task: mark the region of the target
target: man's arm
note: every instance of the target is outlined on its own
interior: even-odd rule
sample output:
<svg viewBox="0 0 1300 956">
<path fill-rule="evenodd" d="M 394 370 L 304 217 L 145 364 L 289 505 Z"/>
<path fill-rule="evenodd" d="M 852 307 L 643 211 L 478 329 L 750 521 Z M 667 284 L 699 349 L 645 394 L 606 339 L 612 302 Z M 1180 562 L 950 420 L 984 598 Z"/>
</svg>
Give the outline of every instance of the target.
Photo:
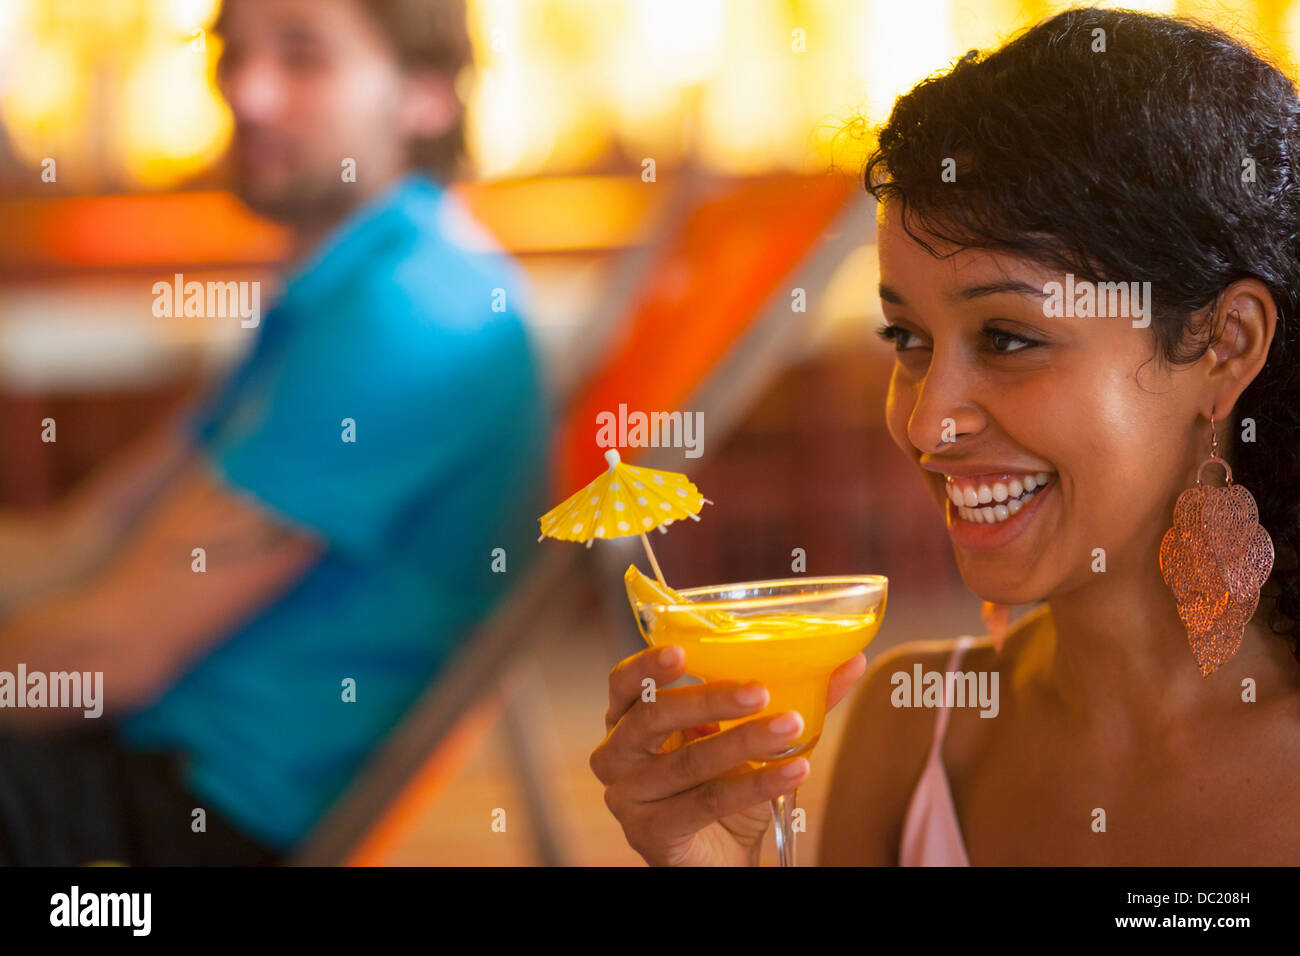
<svg viewBox="0 0 1300 956">
<path fill-rule="evenodd" d="M 112 457 L 51 510 L 33 515 L 9 513 L 0 509 L 0 614 L 13 610 L 22 602 L 59 588 L 68 587 L 103 563 L 147 508 L 194 456 L 175 423 L 170 419 Z"/>
<path fill-rule="evenodd" d="M 20 662 L 29 672 L 102 671 L 105 714 L 145 705 L 161 693 L 195 659 L 284 592 L 320 557 L 324 545 L 309 533 L 290 528 L 255 502 L 226 489 L 204 464 L 188 465 L 164 496 L 144 515 L 117 551 L 112 562 L 70 588 L 34 601 L 0 622 L 0 670 L 15 673 Z M 0 725 L 49 726 L 84 719 L 80 710 L 0 708 Z M 205 571 L 194 570 L 197 548 L 204 548 Z"/>
</svg>

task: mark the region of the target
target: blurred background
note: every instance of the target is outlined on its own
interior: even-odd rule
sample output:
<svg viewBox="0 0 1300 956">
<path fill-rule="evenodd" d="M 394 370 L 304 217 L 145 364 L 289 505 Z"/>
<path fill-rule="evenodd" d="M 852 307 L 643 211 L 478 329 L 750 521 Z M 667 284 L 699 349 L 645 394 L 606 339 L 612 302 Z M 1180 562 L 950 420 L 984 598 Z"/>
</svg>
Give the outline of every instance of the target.
<svg viewBox="0 0 1300 956">
<path fill-rule="evenodd" d="M 883 428 L 883 400 L 893 355 L 871 333 L 878 320 L 871 206 L 855 178 L 870 135 L 898 94 L 972 47 L 987 48 L 1067 4 L 975 0 L 468 0 L 476 70 L 463 77 L 472 177 L 457 186 L 466 204 L 521 264 L 533 289 L 529 318 L 561 411 L 555 502 L 597 474 L 591 414 L 633 394 L 644 408 L 707 409 L 702 457 L 666 449 L 655 464 L 686 472 L 714 502 L 699 521 L 655 540 L 666 576 L 679 585 L 790 575 L 794 550 L 803 549 L 808 574 L 871 572 L 890 575 L 890 610 L 869 655 L 904 640 L 982 632 L 978 602 L 961 586 L 937 509 Z M 233 122 L 215 87 L 217 0 L 0 0 L 0 507 L 35 510 L 58 500 L 100 462 L 229 368 L 253 342 L 238 320 L 154 318 L 151 283 L 183 271 L 187 278 L 256 279 L 273 289 L 287 239 L 277 227 L 250 214 L 230 193 L 224 157 Z M 618 576 L 639 551 L 604 541 L 583 556 L 562 602 L 486 676 L 464 689 L 451 729 L 369 825 L 350 862 L 409 864 L 635 863 L 586 763 L 601 736 L 608 668 L 639 645 Z M 1293 71 L 1300 54 L 1300 0 L 1227 3 L 1124 3 L 1125 7 L 1195 15 L 1231 29 Z M 800 862 L 814 861 L 818 813 L 845 707 L 833 714 L 800 801 L 810 812 Z M 487 816 L 493 807 L 518 807 L 508 835 L 491 832 Z M 642 342 L 667 333 L 672 341 L 647 369 Z M 60 440 L 44 444 L 32 421 L 56 417 Z"/>
</svg>

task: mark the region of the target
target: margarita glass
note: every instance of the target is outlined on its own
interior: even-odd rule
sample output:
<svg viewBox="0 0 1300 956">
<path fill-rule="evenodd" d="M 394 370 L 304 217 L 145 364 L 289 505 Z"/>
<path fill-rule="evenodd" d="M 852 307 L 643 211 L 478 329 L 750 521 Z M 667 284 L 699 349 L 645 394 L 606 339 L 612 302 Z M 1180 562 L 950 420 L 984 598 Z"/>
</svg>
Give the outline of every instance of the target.
<svg viewBox="0 0 1300 956">
<path fill-rule="evenodd" d="M 666 590 L 632 566 L 624 578 L 639 630 L 649 645 L 676 645 L 684 648 L 687 673 L 706 681 L 730 680 L 759 681 L 770 693 L 769 703 L 760 713 L 719 723 L 720 731 L 744 721 L 797 709 L 805 728 L 789 747 L 764 759 L 747 761 L 754 769 L 809 753 L 821 735 L 826 711 L 829 679 L 835 669 L 868 646 L 880 627 L 886 603 L 887 578 L 879 575 L 799 578 L 718 585 L 676 591 Z M 794 866 L 793 816 L 797 791 L 772 799 L 774 827 L 781 866 Z"/>
</svg>

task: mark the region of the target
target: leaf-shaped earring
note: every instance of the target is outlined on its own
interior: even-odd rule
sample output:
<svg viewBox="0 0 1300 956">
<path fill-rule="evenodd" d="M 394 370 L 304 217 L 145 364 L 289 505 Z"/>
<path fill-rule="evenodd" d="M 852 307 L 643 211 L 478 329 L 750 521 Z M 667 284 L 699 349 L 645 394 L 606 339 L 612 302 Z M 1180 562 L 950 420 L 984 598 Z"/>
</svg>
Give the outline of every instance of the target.
<svg viewBox="0 0 1300 956">
<path fill-rule="evenodd" d="M 1258 509 L 1251 492 L 1233 481 L 1230 465 L 1217 455 L 1217 436 L 1212 415 L 1212 451 L 1197 471 L 1196 485 L 1180 493 L 1174 509 L 1173 526 L 1166 531 L 1160 547 L 1159 562 L 1164 580 L 1173 592 L 1180 617 L 1187 629 L 1189 642 L 1203 677 L 1210 675 L 1238 651 L 1246 626 L 1256 610 L 1261 589 L 1272 570 L 1275 549 L 1269 534 L 1258 522 Z M 1227 475 L 1225 487 L 1204 486 L 1200 477 L 1207 465 L 1220 464 Z"/>
<path fill-rule="evenodd" d="M 1011 606 L 985 601 L 982 605 L 982 617 L 985 623 L 988 635 L 992 640 L 995 651 L 1000 652 L 1007 634 Z"/>
</svg>

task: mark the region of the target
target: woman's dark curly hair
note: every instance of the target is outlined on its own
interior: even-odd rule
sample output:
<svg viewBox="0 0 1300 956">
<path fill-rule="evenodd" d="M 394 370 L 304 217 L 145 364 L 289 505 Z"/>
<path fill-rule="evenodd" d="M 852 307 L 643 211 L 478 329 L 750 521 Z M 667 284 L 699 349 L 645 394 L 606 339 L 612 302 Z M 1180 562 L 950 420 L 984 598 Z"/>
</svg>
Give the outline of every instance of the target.
<svg viewBox="0 0 1300 956">
<path fill-rule="evenodd" d="M 864 184 L 878 201 L 898 200 L 907 233 L 936 255 L 924 234 L 957 247 L 1008 252 L 1097 281 L 1150 280 L 1157 350 L 1172 367 L 1194 361 L 1212 345 L 1213 327 L 1197 318 L 1227 284 L 1251 276 L 1266 284 L 1276 302 L 1279 318 L 1266 365 L 1236 403 L 1236 420 L 1254 419 L 1255 441 L 1243 441 L 1240 428 L 1232 440 L 1233 477 L 1253 493 L 1278 554 L 1264 597 L 1272 600 L 1268 623 L 1275 632 L 1295 637 L 1300 614 L 1300 371 L 1300 100 L 1290 79 L 1247 47 L 1215 28 L 1188 19 L 1079 7 L 1042 21 L 991 54 L 967 53 L 947 73 L 927 79 L 898 99 L 867 163 Z M 946 182 L 940 174 L 945 157 L 955 162 L 956 180 Z"/>
</svg>

